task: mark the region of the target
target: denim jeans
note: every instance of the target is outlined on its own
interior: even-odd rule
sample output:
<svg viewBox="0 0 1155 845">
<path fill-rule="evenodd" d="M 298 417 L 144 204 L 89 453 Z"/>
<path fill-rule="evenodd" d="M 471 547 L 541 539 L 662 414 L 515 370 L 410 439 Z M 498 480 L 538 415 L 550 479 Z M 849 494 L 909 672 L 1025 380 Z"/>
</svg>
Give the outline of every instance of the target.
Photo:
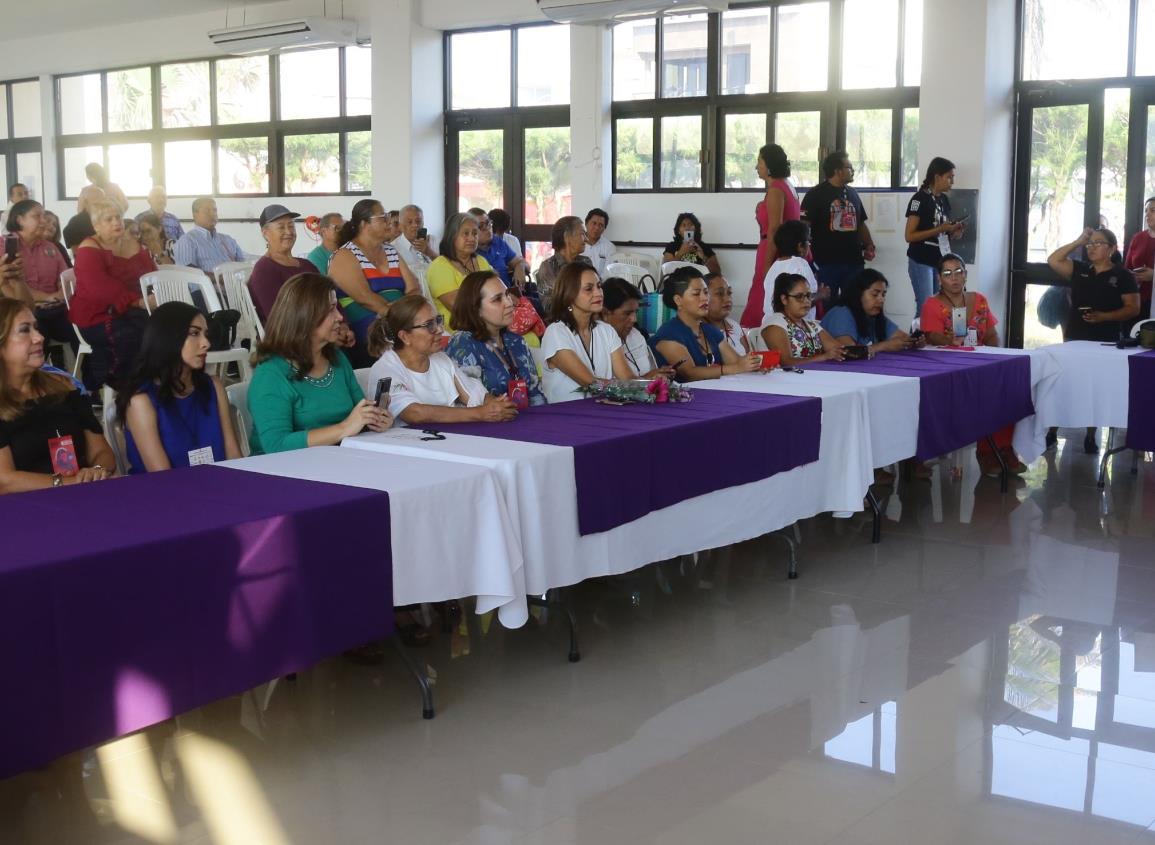
<svg viewBox="0 0 1155 845">
<path fill-rule="evenodd" d="M 828 309 L 838 302 L 841 290 L 847 281 L 855 276 L 864 269 L 864 263 L 849 264 L 827 263 L 818 265 L 816 272 L 816 277 L 818 282 L 829 287 L 831 292 L 827 305 Z"/>
<path fill-rule="evenodd" d="M 936 293 L 936 271 L 934 267 L 919 263 L 908 257 L 908 270 L 914 294 L 916 307 L 915 318 L 921 318 L 921 312 L 923 304 Z"/>
</svg>

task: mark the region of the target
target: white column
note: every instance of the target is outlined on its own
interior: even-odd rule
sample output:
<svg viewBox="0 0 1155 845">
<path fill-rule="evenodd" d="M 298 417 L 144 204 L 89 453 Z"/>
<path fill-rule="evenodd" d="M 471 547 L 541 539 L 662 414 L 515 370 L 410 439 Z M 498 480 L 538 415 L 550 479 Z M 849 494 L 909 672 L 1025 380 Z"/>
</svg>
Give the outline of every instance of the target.
<svg viewBox="0 0 1155 845">
<path fill-rule="evenodd" d="M 379 0 L 372 5 L 370 27 L 372 42 L 373 110 L 373 175 L 374 195 L 389 209 L 413 202 L 422 207 L 430 230 L 438 233 L 445 218 L 442 32 L 420 26 L 420 2 L 416 0 Z"/>
<path fill-rule="evenodd" d="M 573 196 L 573 214 L 583 217 L 591 208 L 598 207 L 608 210 L 611 192 L 611 171 L 612 163 L 610 105 L 612 98 L 612 32 L 609 25 L 571 25 L 570 63 L 571 73 L 571 172 Z M 607 236 L 613 240 L 613 221 Z"/>
<path fill-rule="evenodd" d="M 985 293 L 999 319 L 1006 319 L 1011 221 L 1014 111 L 1015 0 L 970 0 L 966 4 L 951 0 L 925 0 L 921 91 L 919 160 L 922 174 L 933 156 L 942 156 L 956 163 L 955 187 L 979 189 L 976 258 L 969 277 L 969 286 Z"/>
<path fill-rule="evenodd" d="M 40 88 L 42 185 L 40 201 L 49 207 L 58 203 L 63 195 L 63 185 L 59 183 L 58 152 L 55 141 L 56 131 L 55 89 L 52 75 L 44 74 L 39 76 Z M 66 216 L 58 212 L 63 227 L 71 215 Z"/>
</svg>

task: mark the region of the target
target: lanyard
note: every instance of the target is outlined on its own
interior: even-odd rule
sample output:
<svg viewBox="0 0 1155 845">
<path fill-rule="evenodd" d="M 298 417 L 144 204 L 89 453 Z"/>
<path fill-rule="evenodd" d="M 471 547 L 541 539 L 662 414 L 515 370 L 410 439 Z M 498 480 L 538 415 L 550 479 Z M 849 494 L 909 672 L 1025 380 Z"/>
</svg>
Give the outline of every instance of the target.
<svg viewBox="0 0 1155 845">
<path fill-rule="evenodd" d="M 504 343 L 500 346 L 492 342 L 487 342 L 487 346 L 496 354 L 506 368 L 509 374 L 513 378 L 520 378 L 520 372 L 508 348 Z"/>
</svg>

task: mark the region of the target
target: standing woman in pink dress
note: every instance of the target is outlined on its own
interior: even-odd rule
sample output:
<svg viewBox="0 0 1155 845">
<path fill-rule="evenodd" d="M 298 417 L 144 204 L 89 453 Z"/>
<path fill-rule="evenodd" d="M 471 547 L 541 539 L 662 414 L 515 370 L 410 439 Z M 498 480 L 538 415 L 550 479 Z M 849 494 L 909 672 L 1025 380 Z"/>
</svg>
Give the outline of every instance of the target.
<svg viewBox="0 0 1155 845">
<path fill-rule="evenodd" d="M 797 191 L 789 179 L 790 163 L 784 150 L 778 144 L 767 144 L 760 149 L 757 162 L 757 175 L 766 182 L 766 197 L 756 205 L 755 214 L 760 229 L 760 241 L 757 249 L 755 269 L 749 296 L 740 320 L 741 326 L 745 328 L 758 328 L 762 323 L 765 295 L 765 275 L 775 260 L 774 234 L 781 223 L 790 220 L 800 220 L 801 212 Z"/>
</svg>

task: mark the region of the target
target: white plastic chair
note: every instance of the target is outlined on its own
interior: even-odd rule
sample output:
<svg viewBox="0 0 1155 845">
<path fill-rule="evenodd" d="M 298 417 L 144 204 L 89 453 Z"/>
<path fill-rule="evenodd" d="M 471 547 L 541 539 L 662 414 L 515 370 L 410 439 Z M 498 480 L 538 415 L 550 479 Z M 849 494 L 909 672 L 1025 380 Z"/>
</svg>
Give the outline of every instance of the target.
<svg viewBox="0 0 1155 845">
<path fill-rule="evenodd" d="M 763 351 L 768 351 L 768 348 L 763 339 L 760 328 L 751 328 L 747 330 L 747 339 L 750 345 L 752 351 L 758 352 Z"/>
<path fill-rule="evenodd" d="M 128 473 L 126 438 L 123 424 L 117 419 L 115 401 L 106 401 L 103 407 L 102 418 L 102 425 L 105 437 L 112 449 L 116 462 L 118 474 L 122 476 Z"/>
<path fill-rule="evenodd" d="M 695 264 L 691 262 L 679 261 L 668 261 L 661 264 L 661 277 L 663 278 L 678 269 L 684 267 L 693 267 L 705 274 L 709 271 L 702 265 Z"/>
<path fill-rule="evenodd" d="M 370 374 L 371 368 L 360 368 L 353 371 L 358 384 L 366 398 L 371 397 L 369 390 Z"/>
<path fill-rule="evenodd" d="M 250 433 L 252 429 L 252 420 L 247 401 L 249 382 L 245 381 L 226 387 L 226 393 L 231 410 L 239 446 L 242 456 L 246 457 L 250 456 Z"/>
<path fill-rule="evenodd" d="M 612 253 L 609 259 L 609 263 L 622 263 L 642 267 L 657 279 L 660 271 L 660 258 L 643 253 L 623 251 Z"/>
<path fill-rule="evenodd" d="M 184 302 L 191 305 L 195 304 L 192 293 L 194 289 L 201 293 L 206 307 L 209 313 L 223 310 L 216 287 L 200 269 L 175 265 L 165 265 L 140 277 L 140 284 L 146 308 L 151 314 L 151 308 L 148 296 L 150 287 L 157 305 L 172 301 Z"/>
<path fill-rule="evenodd" d="M 75 358 L 72 373 L 75 378 L 79 378 L 83 358 L 93 352 L 92 347 L 84 339 L 75 323 L 71 323 L 78 342 L 78 348 Z M 75 295 L 76 281 L 76 276 L 74 268 L 68 268 L 60 274 L 60 286 L 66 305 L 70 305 L 70 300 Z"/>
<path fill-rule="evenodd" d="M 642 266 L 618 262 L 612 262 L 606 265 L 605 278 L 619 277 L 637 286 L 645 275 L 650 275 L 654 280 L 655 287 L 658 283 L 659 279 Z"/>
<path fill-rule="evenodd" d="M 264 328 L 255 308 L 248 285 L 248 280 L 252 270 L 252 265 L 242 262 L 230 262 L 218 266 L 216 271 L 219 285 L 227 306 L 241 313 L 241 319 L 237 327 L 237 340 L 248 339 L 252 347 L 264 337 Z"/>
</svg>

